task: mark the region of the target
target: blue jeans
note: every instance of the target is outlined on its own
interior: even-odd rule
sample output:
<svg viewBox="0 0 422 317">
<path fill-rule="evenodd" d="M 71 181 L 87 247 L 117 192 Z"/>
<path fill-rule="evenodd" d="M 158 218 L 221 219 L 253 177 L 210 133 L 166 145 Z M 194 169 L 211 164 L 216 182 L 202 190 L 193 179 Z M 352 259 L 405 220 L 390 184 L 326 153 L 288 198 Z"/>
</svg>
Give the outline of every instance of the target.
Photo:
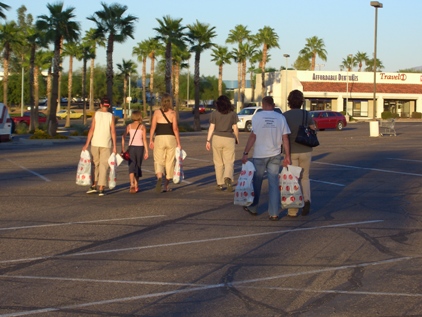
<svg viewBox="0 0 422 317">
<path fill-rule="evenodd" d="M 267 176 L 269 188 L 269 192 L 268 211 L 271 216 L 279 216 L 280 201 L 279 178 L 281 159 L 281 155 L 276 155 L 276 156 L 265 158 L 253 158 L 253 162 L 256 170 L 254 174 L 253 180 L 254 192 L 254 201 L 252 205 L 248 207 L 250 210 L 255 212 L 259 202 L 261 191 L 262 183 L 265 171 L 267 171 Z"/>
</svg>

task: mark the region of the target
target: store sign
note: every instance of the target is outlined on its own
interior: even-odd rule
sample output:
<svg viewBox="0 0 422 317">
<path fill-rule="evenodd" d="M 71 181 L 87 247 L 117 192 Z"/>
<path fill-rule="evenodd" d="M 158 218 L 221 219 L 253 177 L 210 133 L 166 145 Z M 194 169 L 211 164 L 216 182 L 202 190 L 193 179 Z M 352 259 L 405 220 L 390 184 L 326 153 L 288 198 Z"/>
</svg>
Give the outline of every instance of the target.
<svg viewBox="0 0 422 317">
<path fill-rule="evenodd" d="M 349 81 L 353 82 L 354 81 L 358 81 L 358 76 L 354 75 L 355 74 L 345 75 L 341 74 L 335 75 L 331 75 L 319 74 L 313 73 L 312 80 L 317 81 Z"/>
<path fill-rule="evenodd" d="M 399 74 L 401 73 L 396 74 L 392 74 L 380 73 L 380 79 L 383 80 L 403 81 L 406 81 L 407 77 L 407 75 L 405 74 Z"/>
</svg>

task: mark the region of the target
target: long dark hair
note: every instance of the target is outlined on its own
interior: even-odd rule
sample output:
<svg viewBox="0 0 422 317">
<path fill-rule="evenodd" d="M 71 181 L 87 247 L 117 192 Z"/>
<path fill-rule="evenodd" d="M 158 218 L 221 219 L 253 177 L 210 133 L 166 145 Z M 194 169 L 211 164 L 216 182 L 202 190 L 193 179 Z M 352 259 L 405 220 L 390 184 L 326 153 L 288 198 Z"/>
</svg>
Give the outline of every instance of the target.
<svg viewBox="0 0 422 317">
<path fill-rule="evenodd" d="M 223 95 L 219 97 L 218 98 L 216 102 L 216 110 L 223 114 L 226 114 L 232 111 L 233 111 L 233 107 L 228 97 L 224 95 Z"/>
</svg>

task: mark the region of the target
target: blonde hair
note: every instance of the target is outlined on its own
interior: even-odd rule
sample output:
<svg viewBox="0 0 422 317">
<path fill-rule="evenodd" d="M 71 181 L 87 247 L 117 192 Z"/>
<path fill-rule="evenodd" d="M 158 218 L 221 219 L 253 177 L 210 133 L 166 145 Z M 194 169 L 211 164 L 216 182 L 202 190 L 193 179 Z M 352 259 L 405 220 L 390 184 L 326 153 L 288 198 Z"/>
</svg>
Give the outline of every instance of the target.
<svg viewBox="0 0 422 317">
<path fill-rule="evenodd" d="M 138 110 L 134 110 L 133 112 L 132 110 L 131 119 L 133 121 L 139 121 L 139 123 L 142 123 L 142 116 L 140 111 Z"/>
<path fill-rule="evenodd" d="M 166 93 L 162 95 L 161 100 L 161 109 L 165 112 L 173 108 L 172 96 L 170 94 Z"/>
</svg>

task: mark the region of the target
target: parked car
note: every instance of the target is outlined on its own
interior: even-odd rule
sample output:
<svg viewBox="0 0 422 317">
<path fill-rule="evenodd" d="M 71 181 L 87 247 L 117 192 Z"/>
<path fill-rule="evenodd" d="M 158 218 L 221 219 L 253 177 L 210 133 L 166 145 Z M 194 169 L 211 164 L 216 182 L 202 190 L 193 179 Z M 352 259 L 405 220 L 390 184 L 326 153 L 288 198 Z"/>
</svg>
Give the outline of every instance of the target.
<svg viewBox="0 0 422 317">
<path fill-rule="evenodd" d="M 198 109 L 200 114 L 206 113 L 205 112 L 206 110 L 204 105 L 199 105 L 199 108 Z M 192 111 L 192 115 L 193 113 L 194 115 L 195 107 L 193 107 Z"/>
<path fill-rule="evenodd" d="M 322 110 L 318 111 L 311 111 L 310 113 L 313 119 L 318 130 L 333 129 L 341 130 L 345 127 L 347 126 L 347 121 L 344 115 L 339 112 L 332 111 L 328 110 Z"/>
<path fill-rule="evenodd" d="M 70 119 L 79 119 L 84 116 L 82 112 L 77 112 L 73 110 L 70 110 Z M 56 115 L 58 119 L 65 119 L 67 116 L 67 110 L 61 110 L 57 112 Z"/>
<path fill-rule="evenodd" d="M 4 142 L 9 141 L 12 139 L 13 125 L 13 121 L 10 117 L 8 110 L 8 108 L 2 103 L 0 103 L 0 142 Z"/>
<path fill-rule="evenodd" d="M 237 122 L 237 126 L 239 130 L 243 130 L 249 132 L 252 130 L 252 117 L 258 112 L 263 111 L 262 107 L 258 107 L 254 106 L 256 107 L 247 107 L 242 109 L 237 115 L 238 115 L 239 121 Z M 281 108 L 275 107 L 275 111 L 279 113 L 283 113 L 282 112 Z"/>
<path fill-rule="evenodd" d="M 30 124 L 30 111 L 25 111 L 27 112 L 24 112 L 23 116 L 18 116 L 12 117 L 13 122 L 14 121 L 16 127 L 19 124 L 24 124 L 27 126 L 31 125 Z M 42 112 L 39 112 L 38 115 L 38 122 L 41 124 L 45 124 L 47 121 L 47 115 Z"/>
</svg>

